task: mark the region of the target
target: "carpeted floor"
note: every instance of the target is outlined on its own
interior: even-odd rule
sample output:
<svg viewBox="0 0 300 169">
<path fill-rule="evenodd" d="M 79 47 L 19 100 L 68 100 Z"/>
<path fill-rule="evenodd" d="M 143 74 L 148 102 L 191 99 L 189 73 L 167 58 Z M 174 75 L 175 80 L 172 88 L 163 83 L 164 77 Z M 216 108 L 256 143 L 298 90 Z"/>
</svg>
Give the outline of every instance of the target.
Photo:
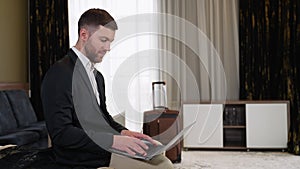
<svg viewBox="0 0 300 169">
<path fill-rule="evenodd" d="M 293 155 L 286 152 L 262 152 L 252 151 L 248 152 L 244 151 L 243 152 L 237 151 L 206 151 L 201 150 L 197 151 L 182 151 L 182 162 L 178 164 L 174 164 L 175 169 L 300 169 L 300 156 Z"/>
<path fill-rule="evenodd" d="M 300 169 L 300 156 L 295 155 L 284 152 L 270 152 L 248 151 L 250 152 L 244 151 L 209 151 L 199 150 L 197 151 L 182 151 L 182 159 L 181 163 L 174 164 L 174 169 Z M 15 146 L 2 150 L 2 155 L 6 155 L 5 150 L 12 149 L 9 152 L 17 150 Z"/>
</svg>

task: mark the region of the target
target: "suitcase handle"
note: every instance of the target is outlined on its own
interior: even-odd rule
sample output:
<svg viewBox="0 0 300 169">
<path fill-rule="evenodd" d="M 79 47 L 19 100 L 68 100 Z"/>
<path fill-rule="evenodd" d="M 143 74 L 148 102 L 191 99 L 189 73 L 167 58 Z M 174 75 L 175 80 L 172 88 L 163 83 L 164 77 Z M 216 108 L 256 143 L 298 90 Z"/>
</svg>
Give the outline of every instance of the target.
<svg viewBox="0 0 300 169">
<path fill-rule="evenodd" d="M 157 84 L 163 84 L 165 87 L 166 83 L 163 81 L 159 81 L 155 82 L 152 82 L 152 88 L 154 91 L 154 86 Z"/>
<path fill-rule="evenodd" d="M 152 86 L 153 102 L 153 109 L 167 109 L 167 100 L 166 87 L 166 83 L 163 81 L 155 81 L 157 82 L 152 82 Z M 158 85 L 162 85 L 162 89 L 161 89 L 163 93 L 164 94 L 159 96 L 161 97 L 159 98 L 154 97 L 156 96 L 155 93 L 155 86 Z M 160 104 L 162 105 L 156 104 L 157 99 L 156 101 L 157 98 L 159 101 L 160 102 L 164 102 L 164 105 Z M 163 97 L 164 99 L 161 98 Z"/>
</svg>

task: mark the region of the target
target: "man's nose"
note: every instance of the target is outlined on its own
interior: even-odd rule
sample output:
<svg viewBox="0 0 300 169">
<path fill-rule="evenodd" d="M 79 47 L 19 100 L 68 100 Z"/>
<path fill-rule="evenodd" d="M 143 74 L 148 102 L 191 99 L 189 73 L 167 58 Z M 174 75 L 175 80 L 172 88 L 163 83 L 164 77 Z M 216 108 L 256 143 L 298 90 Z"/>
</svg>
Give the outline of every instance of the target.
<svg viewBox="0 0 300 169">
<path fill-rule="evenodd" d="M 104 45 L 106 46 L 104 46 L 106 51 L 110 51 L 110 42 L 109 42 Z"/>
</svg>

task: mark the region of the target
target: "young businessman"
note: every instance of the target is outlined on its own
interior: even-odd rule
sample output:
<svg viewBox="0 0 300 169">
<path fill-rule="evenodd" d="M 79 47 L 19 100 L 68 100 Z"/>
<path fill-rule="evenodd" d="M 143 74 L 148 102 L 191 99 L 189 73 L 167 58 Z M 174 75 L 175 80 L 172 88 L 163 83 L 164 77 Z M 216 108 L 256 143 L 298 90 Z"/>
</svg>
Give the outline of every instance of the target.
<svg viewBox="0 0 300 169">
<path fill-rule="evenodd" d="M 145 139 L 155 144 L 155 141 L 148 136 L 140 133 L 127 130 L 126 128 L 114 121 L 107 111 L 105 100 L 105 89 L 104 80 L 102 74 L 94 69 L 93 65 L 102 61 L 103 57 L 110 49 L 110 45 L 114 38 L 117 25 L 112 16 L 104 10 L 98 9 L 90 9 L 83 13 L 78 22 L 78 40 L 75 46 L 70 49 L 66 56 L 51 67 L 47 73 L 43 81 L 41 93 L 46 123 L 52 143 L 53 153 L 54 151 L 56 163 L 72 168 L 77 167 L 98 167 L 109 166 L 117 169 L 136 168 L 159 168 L 164 169 L 173 168 L 171 163 L 164 155 L 159 155 L 148 161 L 137 160 L 122 156 L 111 154 L 108 149 L 113 148 L 133 154 L 137 153 L 145 155 L 145 151 L 148 147 L 139 139 Z M 97 106 L 92 105 L 93 101 Z"/>
</svg>

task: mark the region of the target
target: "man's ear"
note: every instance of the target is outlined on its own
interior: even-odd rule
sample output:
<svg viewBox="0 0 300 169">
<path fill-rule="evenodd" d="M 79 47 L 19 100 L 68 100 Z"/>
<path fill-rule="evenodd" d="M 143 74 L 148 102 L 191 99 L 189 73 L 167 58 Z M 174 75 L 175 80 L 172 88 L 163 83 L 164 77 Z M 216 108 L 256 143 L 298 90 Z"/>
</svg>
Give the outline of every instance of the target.
<svg viewBox="0 0 300 169">
<path fill-rule="evenodd" d="M 89 37 L 89 31 L 85 28 L 81 28 L 79 33 L 80 39 L 84 40 L 82 41 L 87 41 Z"/>
</svg>

